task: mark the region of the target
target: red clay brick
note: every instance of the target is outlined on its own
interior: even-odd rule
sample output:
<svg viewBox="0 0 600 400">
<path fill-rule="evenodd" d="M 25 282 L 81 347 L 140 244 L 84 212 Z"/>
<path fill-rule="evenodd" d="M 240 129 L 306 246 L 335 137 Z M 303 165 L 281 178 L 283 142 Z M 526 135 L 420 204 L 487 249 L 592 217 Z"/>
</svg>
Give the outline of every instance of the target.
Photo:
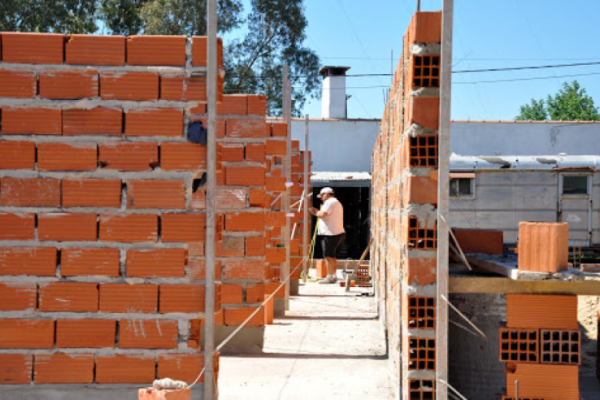
<svg viewBox="0 0 600 400">
<path fill-rule="evenodd" d="M 95 241 L 97 238 L 97 214 L 87 214 L 79 213 L 75 214 L 65 213 L 38 214 L 38 238 L 42 241 Z"/>
<path fill-rule="evenodd" d="M 518 260 L 518 266 L 519 270 L 546 272 L 556 273 L 568 269 L 569 237 L 569 223 L 563 223 L 520 222 L 519 227 Z"/>
<path fill-rule="evenodd" d="M 431 179 L 431 177 L 411 176 L 406 179 L 404 185 L 404 198 L 403 200 L 404 204 L 414 203 L 423 204 L 437 204 L 437 193 L 438 182 L 436 173 L 436 179 Z"/>
<path fill-rule="evenodd" d="M 183 381 L 189 384 L 193 383 L 196 379 L 204 365 L 204 354 L 166 354 L 158 356 L 158 379 L 169 378 Z M 203 383 L 203 377 L 198 381 Z"/>
<path fill-rule="evenodd" d="M 415 283 L 422 286 L 437 282 L 436 268 L 437 264 L 436 258 L 408 258 L 405 265 L 406 271 L 404 278 L 408 285 Z"/>
<path fill-rule="evenodd" d="M 103 312 L 122 313 L 156 313 L 158 306 L 158 285 L 148 284 L 115 284 L 107 283 L 105 284 L 100 284 L 100 290 L 99 311 Z"/>
<path fill-rule="evenodd" d="M 0 97 L 19 98 L 34 98 L 37 93 L 37 78 L 35 72 L 29 71 L 22 71 L 0 70 Z"/>
<path fill-rule="evenodd" d="M 54 276 L 56 272 L 57 260 L 57 248 L 13 247 L 8 248 L 0 248 L 0 275 L 27 275 Z"/>
<path fill-rule="evenodd" d="M 286 185 L 285 187 L 286 179 L 283 177 L 276 177 L 270 176 L 272 177 L 266 177 L 265 187 L 267 191 L 276 192 L 282 192 L 286 190 Z"/>
<path fill-rule="evenodd" d="M 563 330 L 578 330 L 577 309 L 578 300 L 577 296 L 565 295 L 538 295 L 516 294 L 507 294 L 507 308 L 506 315 L 508 328 L 539 328 Z"/>
<path fill-rule="evenodd" d="M 64 54 L 63 48 L 64 44 L 64 37 L 62 34 L 40 33 L 2 32 L 2 61 L 6 63 L 50 64 L 63 64 Z"/>
<path fill-rule="evenodd" d="M 196 313 L 203 312 L 205 307 L 205 290 L 204 286 L 196 285 L 183 284 L 181 285 L 160 285 L 159 308 L 160 313 Z"/>
<path fill-rule="evenodd" d="M 571 400 L 578 400 L 581 398 L 579 392 L 579 370 L 577 366 L 565 365 L 551 365 L 518 363 L 515 373 L 507 373 L 506 378 L 506 385 L 507 393 L 511 394 L 515 393 L 515 382 L 519 381 L 519 387 L 518 391 L 520 399 L 533 398 Z"/>
<path fill-rule="evenodd" d="M 0 169 L 28 169 L 30 170 L 35 169 L 36 147 L 34 142 L 22 141 L 10 141 L 4 140 L 0 142 Z"/>
<path fill-rule="evenodd" d="M 269 155 L 285 155 L 286 153 L 286 141 L 280 140 L 267 140 L 266 143 L 266 154 Z"/>
<path fill-rule="evenodd" d="M 0 283 L 0 311 L 21 311 L 36 308 L 37 294 L 37 287 L 35 283 L 10 282 L 6 283 Z"/>
<path fill-rule="evenodd" d="M 56 346 L 62 348 L 90 348 L 115 347 L 116 329 L 116 320 L 78 319 L 74 320 L 68 319 L 60 319 L 56 321 Z"/>
<path fill-rule="evenodd" d="M 61 110 L 57 109 L 37 107 L 2 107 L 2 133 L 6 135 L 29 135 L 33 134 L 38 135 L 62 135 L 62 117 Z"/>
<path fill-rule="evenodd" d="M 241 285 L 237 284 L 221 284 L 221 300 L 223 304 L 239 304 L 243 303 L 243 289 Z"/>
<path fill-rule="evenodd" d="M 68 36 L 65 48 L 65 53 L 66 64 L 75 65 L 94 65 L 121 66 L 125 65 L 125 36 L 92 35 L 74 34 Z"/>
<path fill-rule="evenodd" d="M 96 356 L 96 383 L 101 384 L 138 383 L 151 384 L 156 376 L 156 363 L 154 357 L 129 356 L 123 355 L 114 355 L 110 356 Z"/>
<path fill-rule="evenodd" d="M 35 355 L 34 358 L 35 365 L 34 370 L 34 381 L 36 384 L 79 383 L 94 383 L 94 354 L 66 354 L 56 353 L 58 354 L 40 355 Z"/>
<path fill-rule="evenodd" d="M 264 231 L 265 223 L 265 217 L 264 213 L 239 213 L 233 214 L 228 212 L 225 217 L 225 230 L 234 232 L 237 231 L 257 231 L 261 232 Z"/>
<path fill-rule="evenodd" d="M 127 208 L 133 209 L 142 208 L 160 208 L 181 209 L 185 209 L 185 182 L 178 180 L 131 180 L 127 182 Z"/>
<path fill-rule="evenodd" d="M 55 100 L 74 100 L 97 97 L 99 92 L 98 81 L 98 74 L 96 70 L 89 71 L 53 71 L 41 72 L 39 78 L 39 84 L 40 98 Z"/>
<path fill-rule="evenodd" d="M 164 136 L 179 137 L 183 136 L 183 111 L 178 109 L 162 108 L 160 109 L 134 109 L 127 112 L 125 119 L 125 132 L 126 136 Z"/>
<path fill-rule="evenodd" d="M 103 169 L 115 169 L 121 171 L 148 171 L 159 164 L 158 144 L 150 142 L 146 143 L 142 142 L 136 142 L 126 143 L 119 142 L 117 143 L 103 143 L 99 144 L 99 160 L 100 164 Z"/>
<path fill-rule="evenodd" d="M 243 94 L 241 95 L 228 95 L 224 96 L 222 103 L 217 105 L 217 115 L 247 115 L 247 95 Z"/>
<path fill-rule="evenodd" d="M 60 207 L 61 203 L 60 198 L 60 180 L 56 179 L 38 179 L 4 178 L 0 180 L 0 205 L 7 207 Z"/>
<path fill-rule="evenodd" d="M 158 238 L 158 216 L 153 214 L 132 214 L 128 215 L 110 214 L 102 214 L 100 217 L 100 230 L 99 237 L 100 241 L 133 242 L 156 242 Z"/>
<path fill-rule="evenodd" d="M 271 202 L 270 197 L 264 190 L 250 189 L 249 192 L 249 203 L 250 207 L 254 207 L 267 208 L 269 207 Z"/>
<path fill-rule="evenodd" d="M 257 308 L 239 308 L 237 309 L 224 309 L 224 324 L 227 326 L 240 326 Z M 257 314 L 251 318 L 245 326 L 250 327 L 257 327 L 264 326 L 264 310 L 262 307 Z"/>
<path fill-rule="evenodd" d="M 243 260 L 224 260 L 224 277 L 227 279 L 246 279 L 261 280 L 265 279 L 265 265 L 263 260 L 250 260 L 247 259 Z"/>
<path fill-rule="evenodd" d="M 161 168 L 164 170 L 189 170 L 206 169 L 206 146 L 202 146 L 194 143 L 177 143 L 163 142 L 161 145 Z"/>
<path fill-rule="evenodd" d="M 0 319 L 0 348 L 8 349 L 13 348 L 44 349 L 50 349 L 54 347 L 54 320 L 40 319 Z"/>
<path fill-rule="evenodd" d="M 270 247 L 272 248 L 266 248 L 265 251 L 265 261 L 266 261 L 273 264 L 279 264 L 286 261 L 286 252 L 284 248 Z"/>
<path fill-rule="evenodd" d="M 267 104 L 265 95 L 247 95 L 248 103 L 248 110 L 247 115 L 259 115 L 263 116 L 267 113 L 266 106 Z"/>
<path fill-rule="evenodd" d="M 119 347 L 124 349 L 129 348 L 155 349 L 164 348 L 177 348 L 178 338 L 178 322 L 174 320 L 137 320 L 129 319 L 119 321 Z"/>
<path fill-rule="evenodd" d="M 222 157 L 222 161 L 227 162 L 240 162 L 244 161 L 244 145 L 240 143 L 224 143 L 219 145 L 219 149 Z"/>
<path fill-rule="evenodd" d="M 453 232 L 457 239 L 462 250 L 465 254 L 472 253 L 494 254 L 499 255 L 503 254 L 503 232 L 495 230 L 467 229 L 453 228 Z"/>
<path fill-rule="evenodd" d="M 148 72 L 108 72 L 100 74 L 100 95 L 103 100 L 120 100 L 145 101 L 158 100 L 159 86 L 159 77 L 158 73 Z"/>
<path fill-rule="evenodd" d="M 246 302 L 249 303 L 261 303 L 264 301 L 265 293 L 265 286 L 262 284 L 255 284 L 257 285 L 249 286 L 246 289 Z"/>
<path fill-rule="evenodd" d="M 225 177 L 226 185 L 231 186 L 264 186 L 266 181 L 265 176 L 265 169 L 262 167 L 225 167 Z"/>
<path fill-rule="evenodd" d="M 190 242 L 201 241 L 205 239 L 206 229 L 206 214 L 162 214 L 161 225 L 161 237 L 163 242 Z"/>
<path fill-rule="evenodd" d="M 265 162 L 266 158 L 266 148 L 265 144 L 261 143 L 247 143 L 245 151 L 245 157 L 246 161 Z"/>
<path fill-rule="evenodd" d="M 33 355 L 17 354 L 0 354 L 0 384 L 29 384 L 31 381 L 33 369 Z"/>
<path fill-rule="evenodd" d="M 201 281 L 205 280 L 206 276 L 206 264 L 205 260 L 201 259 L 196 259 L 192 260 L 189 260 L 188 263 L 190 271 L 189 274 L 191 280 L 196 281 L 200 280 Z M 221 273 L 222 267 L 221 262 L 217 260 L 215 263 L 215 279 L 221 279 Z"/>
<path fill-rule="evenodd" d="M 216 205 L 218 210 L 240 210 L 246 208 L 246 202 L 247 194 L 245 189 L 217 188 L 216 195 Z M 192 197 L 192 207 L 196 209 L 206 209 L 206 190 L 202 189 L 195 192 Z"/>
<path fill-rule="evenodd" d="M 236 119 L 234 120 L 228 120 L 226 127 L 226 136 L 229 138 L 265 138 L 268 136 L 268 132 L 266 129 L 264 120 L 248 119 L 249 120 L 241 119 Z"/>
<path fill-rule="evenodd" d="M 200 66 L 207 67 L 207 36 L 192 36 L 192 66 Z M 217 64 L 218 68 L 223 68 L 223 43 L 221 38 L 217 38 Z"/>
<path fill-rule="evenodd" d="M 287 137 L 287 123 L 283 122 L 273 122 L 272 125 L 272 136 L 275 137 Z"/>
<path fill-rule="evenodd" d="M 113 179 L 79 179 L 75 180 L 67 179 L 62 179 L 62 207 L 109 207 L 118 208 L 121 204 L 121 180 Z"/>
<path fill-rule="evenodd" d="M 88 143 L 37 143 L 38 169 L 41 171 L 78 171 L 93 170 L 97 169 L 97 148 L 96 144 Z"/>
<path fill-rule="evenodd" d="M 206 77 L 189 77 L 189 78 L 181 76 L 161 76 L 160 89 L 160 96 L 161 100 L 181 101 L 195 101 L 206 102 L 207 96 Z"/>
<path fill-rule="evenodd" d="M 40 284 L 39 299 L 39 310 L 46 312 L 52 311 L 89 312 L 94 312 L 98 311 L 98 283 L 64 282 L 53 282 L 46 284 Z"/>
<path fill-rule="evenodd" d="M 0 213 L 0 240 L 33 240 L 35 237 L 35 214 L 13 213 Z"/>
<path fill-rule="evenodd" d="M 123 113 L 121 109 L 97 107 L 90 109 L 69 109 L 63 110 L 63 135 L 97 135 L 120 136 L 123 131 Z"/>
<path fill-rule="evenodd" d="M 184 66 L 186 59 L 185 49 L 187 40 L 186 36 L 175 36 L 146 35 L 142 36 L 131 36 L 127 37 L 127 65 L 148 65 L 171 66 Z"/>
<path fill-rule="evenodd" d="M 131 249 L 127 251 L 127 277 L 134 277 L 149 278 L 160 277 L 185 277 L 186 253 L 185 249 Z"/>
<path fill-rule="evenodd" d="M 261 236 L 262 237 L 247 237 L 245 240 L 245 256 L 265 256 L 265 248 L 266 244 L 265 242 L 265 238 Z"/>
<path fill-rule="evenodd" d="M 109 248 L 65 248 L 61 250 L 61 270 L 60 272 L 62 276 L 79 276 L 83 275 L 100 276 L 109 276 L 116 277 L 120 275 L 120 270 L 119 249 Z"/>
</svg>

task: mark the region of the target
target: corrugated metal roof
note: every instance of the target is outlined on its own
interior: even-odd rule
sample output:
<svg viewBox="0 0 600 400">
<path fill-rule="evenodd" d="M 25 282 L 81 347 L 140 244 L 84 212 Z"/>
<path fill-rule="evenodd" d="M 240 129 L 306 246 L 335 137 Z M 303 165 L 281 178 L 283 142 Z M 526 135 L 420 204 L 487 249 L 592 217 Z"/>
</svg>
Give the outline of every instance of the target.
<svg viewBox="0 0 600 400">
<path fill-rule="evenodd" d="M 577 169 L 588 169 L 595 170 L 600 168 L 600 156 L 571 156 L 567 155 L 543 156 L 464 156 L 452 154 L 450 158 L 450 171 L 496 170 L 504 169 L 509 170 L 534 170 Z"/>
<path fill-rule="evenodd" d="M 329 181 L 327 182 L 336 181 L 371 181 L 371 174 L 368 172 L 326 172 L 314 172 L 311 178 L 311 182 L 324 181 Z"/>
</svg>

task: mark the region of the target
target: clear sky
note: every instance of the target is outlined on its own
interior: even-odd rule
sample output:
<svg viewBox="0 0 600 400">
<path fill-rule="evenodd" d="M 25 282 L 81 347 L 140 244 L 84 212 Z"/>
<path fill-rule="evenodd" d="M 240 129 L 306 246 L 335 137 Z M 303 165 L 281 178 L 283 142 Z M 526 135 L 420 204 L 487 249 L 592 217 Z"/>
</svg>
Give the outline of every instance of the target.
<svg viewBox="0 0 600 400">
<path fill-rule="evenodd" d="M 600 0 L 455 0 L 453 63 L 453 70 L 459 70 L 564 64 L 600 61 Z M 397 64 L 402 47 L 402 38 L 416 6 L 416 0 L 305 0 L 306 14 L 309 23 L 306 44 L 316 50 L 323 65 L 338 65 L 351 67 L 347 74 L 389 73 L 391 66 L 391 51 L 394 55 L 393 66 Z M 517 71 L 453 74 L 452 103 L 452 119 L 486 120 L 513 119 L 518 113 L 521 105 L 557 92 L 565 81 L 576 79 L 596 101 L 596 105 L 600 107 L 600 64 L 593 66 Z M 348 78 L 348 117 L 353 118 L 380 118 L 383 112 L 383 86 L 389 87 L 390 77 Z M 312 117 L 321 117 L 320 100 L 312 100 L 304 109 Z M 425 11 L 441 9 L 442 0 L 421 0 L 421 8 Z M 549 79 L 502 82 L 482 82 L 502 80 L 529 79 L 549 76 Z M 599 75 L 576 76 L 564 76 L 591 73 Z"/>
</svg>

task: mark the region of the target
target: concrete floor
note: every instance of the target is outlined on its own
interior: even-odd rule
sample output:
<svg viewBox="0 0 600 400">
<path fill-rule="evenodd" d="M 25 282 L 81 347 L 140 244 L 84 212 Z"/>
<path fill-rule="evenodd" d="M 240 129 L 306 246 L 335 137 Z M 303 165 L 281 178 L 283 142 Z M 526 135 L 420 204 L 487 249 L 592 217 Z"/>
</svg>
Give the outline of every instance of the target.
<svg viewBox="0 0 600 400">
<path fill-rule="evenodd" d="M 285 318 L 276 319 L 274 324 L 266 327 L 263 354 L 254 356 L 222 356 L 220 363 L 219 386 L 219 398 L 224 400 L 237 399 L 259 399 L 263 400 L 278 399 L 376 399 L 380 400 L 395 399 L 393 379 L 387 357 L 384 331 L 377 317 L 374 297 L 356 296 L 368 290 L 353 288 L 348 294 L 338 285 L 321 285 L 310 282 L 306 285 L 300 284 L 300 296 L 293 296 L 290 301 L 290 309 Z"/>
</svg>

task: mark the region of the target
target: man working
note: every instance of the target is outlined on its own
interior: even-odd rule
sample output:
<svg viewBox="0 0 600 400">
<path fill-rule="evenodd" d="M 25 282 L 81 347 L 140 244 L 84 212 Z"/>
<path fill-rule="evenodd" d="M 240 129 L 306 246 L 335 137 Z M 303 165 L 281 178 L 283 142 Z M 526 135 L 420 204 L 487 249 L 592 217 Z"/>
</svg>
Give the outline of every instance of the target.
<svg viewBox="0 0 600 400">
<path fill-rule="evenodd" d="M 335 198 L 333 189 L 329 187 L 324 187 L 318 196 L 324 203 L 320 211 L 311 206 L 310 213 L 320 219 L 317 232 L 323 251 L 323 256 L 326 261 L 328 276 L 318 283 L 331 284 L 337 281 L 336 273 L 337 263 L 337 258 L 339 255 L 346 236 L 343 221 L 343 205 Z"/>
</svg>

